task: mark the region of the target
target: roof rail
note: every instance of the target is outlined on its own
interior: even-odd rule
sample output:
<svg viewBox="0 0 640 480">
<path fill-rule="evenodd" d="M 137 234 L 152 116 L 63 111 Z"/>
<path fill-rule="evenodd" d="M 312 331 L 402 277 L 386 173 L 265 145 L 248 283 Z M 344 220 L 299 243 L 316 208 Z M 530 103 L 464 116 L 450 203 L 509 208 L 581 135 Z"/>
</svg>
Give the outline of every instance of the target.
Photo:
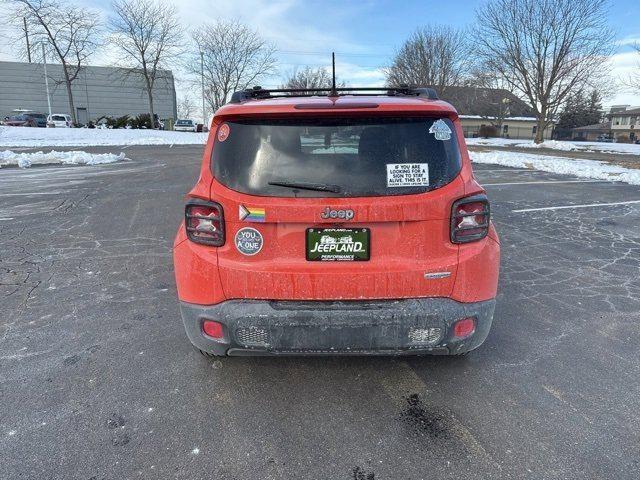
<svg viewBox="0 0 640 480">
<path fill-rule="evenodd" d="M 292 89 L 264 89 L 258 86 L 239 91 L 234 92 L 229 103 L 240 103 L 247 100 L 294 96 L 295 97 L 302 97 L 326 94 L 330 96 L 338 94 L 365 95 L 406 96 L 414 96 L 425 97 L 430 100 L 438 100 L 438 96 L 436 92 L 433 88 L 412 88 L 405 85 L 395 87 L 357 87 L 353 88 L 349 87 L 332 88 Z"/>
</svg>

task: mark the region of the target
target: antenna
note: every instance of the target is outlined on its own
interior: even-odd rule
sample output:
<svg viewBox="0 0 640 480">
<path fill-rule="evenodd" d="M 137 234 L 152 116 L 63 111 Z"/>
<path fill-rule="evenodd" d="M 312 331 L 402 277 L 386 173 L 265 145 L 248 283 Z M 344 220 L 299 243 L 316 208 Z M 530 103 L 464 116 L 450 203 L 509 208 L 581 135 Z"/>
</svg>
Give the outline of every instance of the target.
<svg viewBox="0 0 640 480">
<path fill-rule="evenodd" d="M 335 52 L 332 52 L 332 88 L 330 94 L 330 96 L 338 96 L 338 94 L 336 89 L 336 85 L 335 64 Z"/>
</svg>

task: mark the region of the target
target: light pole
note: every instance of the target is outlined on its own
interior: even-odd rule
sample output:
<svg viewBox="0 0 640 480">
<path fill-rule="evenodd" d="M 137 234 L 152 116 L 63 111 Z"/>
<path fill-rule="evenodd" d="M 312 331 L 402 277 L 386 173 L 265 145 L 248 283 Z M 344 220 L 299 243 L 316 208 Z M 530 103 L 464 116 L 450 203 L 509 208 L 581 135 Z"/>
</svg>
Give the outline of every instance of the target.
<svg viewBox="0 0 640 480">
<path fill-rule="evenodd" d="M 41 43 L 42 50 L 44 70 L 45 82 L 46 88 L 46 92 L 48 107 L 49 118 L 51 118 L 52 112 L 51 108 L 51 104 L 49 88 L 47 70 L 46 55 L 44 42 Z"/>
<path fill-rule="evenodd" d="M 26 43 L 28 59 L 28 63 L 31 63 L 31 49 L 29 39 L 29 33 L 28 31 L 26 17 L 23 17 L 24 32 L 25 34 Z"/>
<path fill-rule="evenodd" d="M 205 127 L 209 128 L 206 124 L 207 120 L 206 121 L 205 99 L 204 75 L 204 52 L 200 50 L 201 64 L 201 80 L 202 96 L 202 100 L 203 130 L 203 132 Z"/>
</svg>

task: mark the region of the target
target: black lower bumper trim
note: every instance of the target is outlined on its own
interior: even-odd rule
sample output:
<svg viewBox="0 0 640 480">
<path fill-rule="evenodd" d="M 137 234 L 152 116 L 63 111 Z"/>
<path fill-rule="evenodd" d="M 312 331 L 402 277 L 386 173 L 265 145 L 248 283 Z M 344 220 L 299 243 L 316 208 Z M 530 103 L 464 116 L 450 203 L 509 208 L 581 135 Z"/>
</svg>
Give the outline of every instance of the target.
<svg viewBox="0 0 640 480">
<path fill-rule="evenodd" d="M 265 350 L 255 349 L 229 348 L 225 354 L 229 356 L 401 356 L 424 355 L 451 355 L 450 351 L 445 347 L 437 347 L 428 349 L 418 348 L 414 348 L 402 350 Z"/>
<path fill-rule="evenodd" d="M 486 339 L 492 322 L 495 300 L 472 303 L 462 303 L 446 298 L 424 298 L 380 301 L 299 302 L 295 301 L 229 300 L 216 305 L 206 306 L 181 303 L 181 312 L 187 333 L 192 343 L 200 350 L 216 355 L 389 355 L 460 354 L 478 347 Z M 467 317 L 475 317 L 476 331 L 466 339 L 453 338 L 452 326 L 455 321 Z M 219 322 L 223 325 L 224 335 L 223 339 L 212 339 L 202 333 L 202 322 L 207 319 Z"/>
</svg>

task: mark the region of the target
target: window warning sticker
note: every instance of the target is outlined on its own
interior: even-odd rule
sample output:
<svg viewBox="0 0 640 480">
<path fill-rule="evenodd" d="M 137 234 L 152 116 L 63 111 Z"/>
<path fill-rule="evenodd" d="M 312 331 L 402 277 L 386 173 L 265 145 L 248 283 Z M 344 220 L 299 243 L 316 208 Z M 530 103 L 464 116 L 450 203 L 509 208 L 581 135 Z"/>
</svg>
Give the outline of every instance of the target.
<svg viewBox="0 0 640 480">
<path fill-rule="evenodd" d="M 405 163 L 403 164 L 386 164 L 387 170 L 387 188 L 396 187 L 429 186 L 428 163 Z"/>
</svg>

